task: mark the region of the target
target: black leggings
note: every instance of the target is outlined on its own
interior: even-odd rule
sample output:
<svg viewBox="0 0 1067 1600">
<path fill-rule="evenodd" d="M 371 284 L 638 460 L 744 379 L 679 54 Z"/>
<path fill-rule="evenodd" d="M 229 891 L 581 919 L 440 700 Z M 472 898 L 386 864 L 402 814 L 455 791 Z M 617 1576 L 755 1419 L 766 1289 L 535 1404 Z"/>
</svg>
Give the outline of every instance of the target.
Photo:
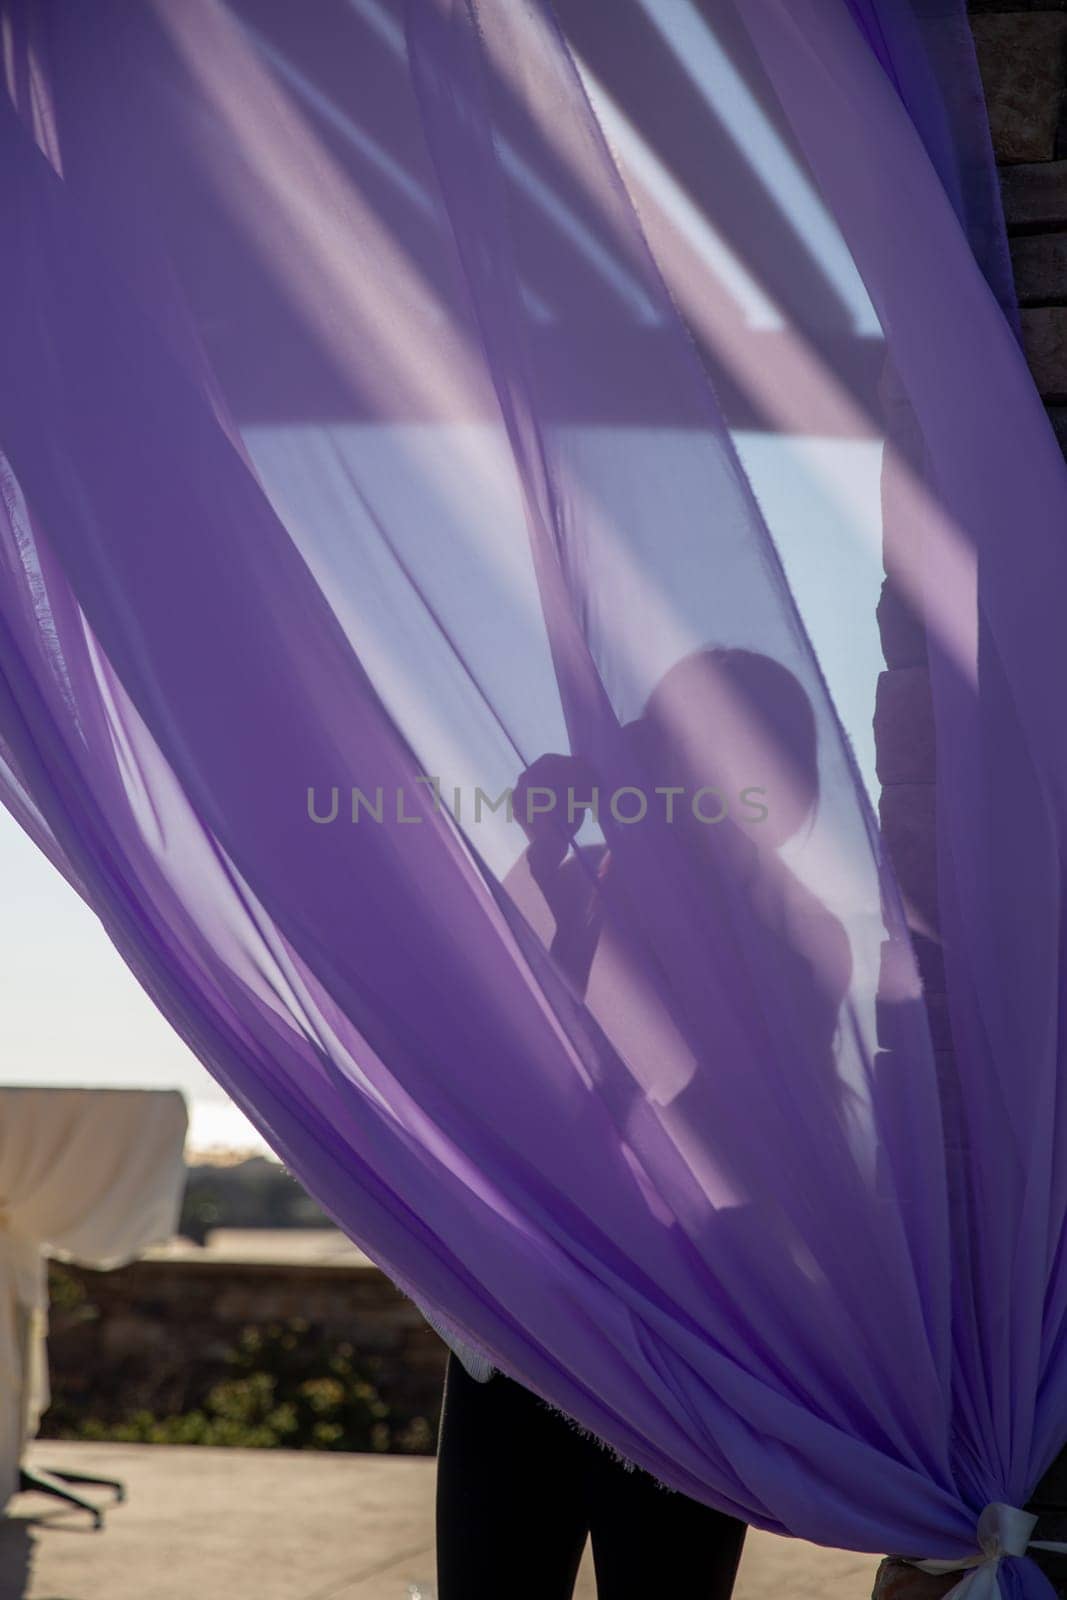
<svg viewBox="0 0 1067 1600">
<path fill-rule="evenodd" d="M 653 1600 L 669 1594 L 698 1600 L 729 1600 L 745 1534 L 745 1524 L 664 1487 L 640 1469 L 627 1470 L 601 1445 L 584 1436 L 517 1383 L 497 1373 L 484 1385 L 473 1380 L 454 1356 L 449 1356 L 438 1450 L 437 1493 L 438 1596 L 448 1600 L 570 1600 L 587 1535 L 591 1537 L 599 1600 Z"/>
</svg>

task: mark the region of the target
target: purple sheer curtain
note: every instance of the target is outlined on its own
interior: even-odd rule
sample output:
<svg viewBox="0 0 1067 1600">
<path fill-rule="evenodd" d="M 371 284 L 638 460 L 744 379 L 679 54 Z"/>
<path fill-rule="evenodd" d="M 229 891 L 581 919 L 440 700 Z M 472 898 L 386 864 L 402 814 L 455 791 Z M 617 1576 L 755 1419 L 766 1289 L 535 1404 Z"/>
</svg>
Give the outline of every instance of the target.
<svg viewBox="0 0 1067 1600">
<path fill-rule="evenodd" d="M 961 10 L 848 3 L 562 5 L 342 0 L 162 0 L 150 6 L 6 3 L 0 138 L 9 223 L 0 246 L 4 379 L 0 400 L 0 771 L 13 812 L 89 902 L 164 1013 L 324 1206 L 388 1273 L 500 1366 L 668 1484 L 764 1526 L 832 1544 L 951 1560 L 972 1554 L 984 1506 L 1020 1506 L 1063 1442 L 1065 1144 L 1057 1086 L 1064 738 L 1057 711 L 1065 474 L 1008 320 L 985 130 L 970 102 Z M 831 514 L 859 538 L 882 441 L 896 507 L 915 535 L 901 581 L 928 634 L 938 736 L 938 873 L 955 1064 L 938 1080 L 905 916 L 812 633 L 832 642 L 855 596 L 807 570 Z M 826 478 L 817 515 L 775 489 L 799 458 Z M 1013 1547 L 1001 1586 L 1037 1594 L 1046 1581 Z"/>
<path fill-rule="evenodd" d="M 999 190 L 971 30 L 966 11 L 952 0 L 916 0 L 902 8 L 889 0 L 847 0 L 866 41 L 901 98 L 969 238 L 971 247 L 1006 315 L 1017 328 L 1018 315 L 1011 264 L 1004 229 Z"/>
</svg>

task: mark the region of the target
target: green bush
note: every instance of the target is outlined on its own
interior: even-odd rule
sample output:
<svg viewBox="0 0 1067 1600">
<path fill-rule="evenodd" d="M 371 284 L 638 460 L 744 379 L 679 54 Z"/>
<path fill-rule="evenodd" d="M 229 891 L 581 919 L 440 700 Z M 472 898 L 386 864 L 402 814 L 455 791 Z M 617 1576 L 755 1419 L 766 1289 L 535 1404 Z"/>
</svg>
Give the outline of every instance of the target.
<svg viewBox="0 0 1067 1600">
<path fill-rule="evenodd" d="M 307 1323 L 296 1319 L 283 1324 L 245 1328 L 227 1358 L 227 1375 L 210 1388 L 201 1407 L 176 1415 L 157 1416 L 142 1408 L 117 1421 L 79 1418 L 64 1436 L 109 1441 L 348 1451 L 432 1451 L 432 1432 L 427 1419 L 398 1420 L 358 1361 L 349 1342 L 329 1343 L 310 1335 Z"/>
</svg>

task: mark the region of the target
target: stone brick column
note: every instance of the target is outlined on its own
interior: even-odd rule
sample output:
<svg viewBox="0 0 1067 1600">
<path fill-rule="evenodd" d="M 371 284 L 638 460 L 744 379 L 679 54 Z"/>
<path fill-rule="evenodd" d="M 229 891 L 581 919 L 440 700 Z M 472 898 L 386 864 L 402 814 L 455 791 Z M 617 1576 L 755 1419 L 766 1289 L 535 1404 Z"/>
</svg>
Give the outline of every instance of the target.
<svg viewBox="0 0 1067 1600">
<path fill-rule="evenodd" d="M 1067 446 L 1067 0 L 970 0 L 971 18 L 1000 174 L 1025 346 L 1030 366 L 1063 447 Z M 907 523 L 893 516 L 894 485 L 889 471 L 884 486 L 884 561 L 886 578 L 878 611 L 886 669 L 880 677 L 874 719 L 883 834 L 909 909 L 936 1052 L 944 1059 L 950 1047 L 938 929 L 934 816 L 936 756 L 924 630 L 909 609 L 894 578 L 906 556 Z M 1037 1487 L 1030 1509 L 1039 1516 L 1037 1537 L 1067 1540 L 1067 1448 Z M 875 1588 L 876 1600 L 940 1600 L 959 1577 L 934 1578 L 894 1560 L 881 1566 Z M 1067 1596 L 1067 1557 L 1037 1555 L 1060 1595 Z M 907 421 L 898 417 L 890 426 L 907 441 Z"/>
</svg>

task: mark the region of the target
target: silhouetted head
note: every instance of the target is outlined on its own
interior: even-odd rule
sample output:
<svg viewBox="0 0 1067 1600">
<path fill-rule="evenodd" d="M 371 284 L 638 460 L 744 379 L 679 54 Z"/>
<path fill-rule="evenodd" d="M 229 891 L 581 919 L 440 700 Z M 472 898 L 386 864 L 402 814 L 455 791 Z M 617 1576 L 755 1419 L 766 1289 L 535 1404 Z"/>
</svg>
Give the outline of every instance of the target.
<svg viewBox="0 0 1067 1600">
<path fill-rule="evenodd" d="M 650 694 L 641 717 L 642 742 L 657 784 L 679 786 L 691 794 L 706 788 L 722 794 L 734 819 L 744 820 L 739 796 L 746 790 L 764 790 L 759 802 L 767 807 L 767 820 L 752 825 L 752 837 L 763 846 L 779 846 L 794 834 L 812 817 L 819 795 L 815 715 L 805 690 L 792 672 L 769 656 L 745 649 L 722 647 L 697 651 L 672 666 Z"/>
</svg>

